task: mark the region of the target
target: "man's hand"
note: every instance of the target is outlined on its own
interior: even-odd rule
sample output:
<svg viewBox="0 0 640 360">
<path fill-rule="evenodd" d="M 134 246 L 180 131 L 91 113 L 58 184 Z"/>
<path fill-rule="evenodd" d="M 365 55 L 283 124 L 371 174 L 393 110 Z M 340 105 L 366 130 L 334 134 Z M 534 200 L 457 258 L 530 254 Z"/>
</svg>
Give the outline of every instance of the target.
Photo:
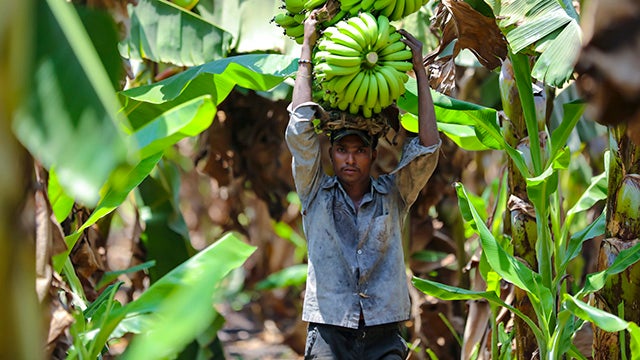
<svg viewBox="0 0 640 360">
<path fill-rule="evenodd" d="M 314 9 L 307 17 L 304 22 L 304 30 L 303 47 L 305 43 L 311 48 L 313 48 L 316 42 L 319 37 L 319 34 L 317 29 L 318 23 L 317 14 L 318 16 L 318 9 Z"/>
<path fill-rule="evenodd" d="M 400 40 L 404 43 L 409 47 L 413 54 L 412 60 L 414 71 L 420 69 L 424 69 L 422 53 L 423 49 L 423 43 L 417 39 L 410 33 L 403 29 L 396 30 L 404 37 Z"/>
</svg>

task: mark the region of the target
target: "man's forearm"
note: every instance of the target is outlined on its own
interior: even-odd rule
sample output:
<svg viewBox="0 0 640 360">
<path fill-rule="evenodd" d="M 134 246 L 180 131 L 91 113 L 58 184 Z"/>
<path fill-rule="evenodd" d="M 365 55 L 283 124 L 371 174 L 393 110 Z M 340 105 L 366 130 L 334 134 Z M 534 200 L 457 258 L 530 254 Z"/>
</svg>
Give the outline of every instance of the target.
<svg viewBox="0 0 640 360">
<path fill-rule="evenodd" d="M 423 66 L 415 71 L 418 91 L 418 105 L 419 135 L 422 145 L 427 147 L 436 144 L 440 141 L 436 121 L 435 112 L 427 75 Z"/>
<path fill-rule="evenodd" d="M 300 57 L 298 63 L 298 70 L 296 76 L 292 97 L 292 105 L 294 109 L 299 105 L 305 102 L 312 101 L 312 51 L 318 36 L 316 28 L 316 22 L 315 12 L 312 12 L 304 22 L 305 30 Z"/>
</svg>

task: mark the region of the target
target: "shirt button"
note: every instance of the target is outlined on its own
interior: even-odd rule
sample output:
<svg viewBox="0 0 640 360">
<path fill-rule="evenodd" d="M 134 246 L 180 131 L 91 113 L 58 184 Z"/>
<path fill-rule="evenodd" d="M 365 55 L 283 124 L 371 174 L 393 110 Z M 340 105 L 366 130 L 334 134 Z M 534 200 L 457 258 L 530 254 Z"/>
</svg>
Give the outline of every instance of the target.
<svg viewBox="0 0 640 360">
<path fill-rule="evenodd" d="M 362 254 L 362 250 L 360 249 L 358 249 L 357 251 L 357 255 L 358 253 L 359 255 Z"/>
</svg>

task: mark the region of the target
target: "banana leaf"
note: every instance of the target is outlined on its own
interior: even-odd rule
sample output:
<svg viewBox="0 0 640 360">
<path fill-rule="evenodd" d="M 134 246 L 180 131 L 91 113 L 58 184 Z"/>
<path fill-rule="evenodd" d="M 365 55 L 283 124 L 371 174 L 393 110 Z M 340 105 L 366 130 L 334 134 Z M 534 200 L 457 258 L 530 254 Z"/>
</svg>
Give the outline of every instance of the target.
<svg viewBox="0 0 640 360">
<path fill-rule="evenodd" d="M 105 344 L 113 332 L 121 322 L 136 318 L 139 334 L 135 336 L 122 357 L 124 359 L 167 359 L 178 353 L 197 336 L 208 328 L 217 315 L 213 305 L 214 294 L 220 289 L 219 284 L 230 271 L 242 265 L 251 254 L 255 251 L 255 247 L 246 244 L 235 234 L 229 233 L 183 263 L 161 278 L 135 300 L 111 313 L 100 329 L 95 341 L 99 344 Z M 97 358 L 98 353 L 93 353 L 91 358 Z"/>
<path fill-rule="evenodd" d="M 128 9 L 130 17 L 130 27 L 128 36 L 119 45 L 119 49 L 122 56 L 129 59 L 138 60 L 148 59 L 160 63 L 168 63 L 180 66 L 195 66 L 226 57 L 230 50 L 232 35 L 223 29 L 209 22 L 193 12 L 184 9 L 170 2 L 163 0 L 140 0 L 137 5 L 129 4 Z"/>
<path fill-rule="evenodd" d="M 133 130 L 141 127 L 161 114 L 183 103 L 204 95 L 210 95 L 215 106 L 221 103 L 236 86 L 259 91 L 265 91 L 273 88 L 281 83 L 287 78 L 293 76 L 297 70 L 297 58 L 283 55 L 252 54 L 229 57 L 193 67 L 171 77 L 156 83 L 133 88 L 120 92 L 120 97 L 124 105 L 122 111 L 131 118 Z M 215 115 L 215 109 L 210 115 Z"/>
<path fill-rule="evenodd" d="M 497 0 L 487 0 L 486 3 L 492 8 L 498 24 L 505 36 L 513 53 L 530 52 L 541 54 L 533 68 L 532 76 L 548 84 L 559 87 L 569 79 L 573 72 L 573 66 L 580 52 L 581 42 L 581 30 L 578 21 L 578 15 L 570 2 L 555 0 L 541 0 L 537 1 L 517 0 L 508 2 Z"/>
<path fill-rule="evenodd" d="M 48 169 L 55 168 L 59 184 L 69 195 L 88 206 L 94 206 L 99 199 L 99 192 L 114 169 L 136 160 L 134 154 L 129 153 L 129 146 L 120 126 L 128 120 L 116 111 L 120 107 L 109 74 L 119 73 L 121 64 L 100 60 L 108 58 L 110 44 L 112 53 L 117 55 L 115 25 L 95 32 L 93 40 L 102 44 L 101 55 L 97 52 L 73 5 L 69 2 L 50 0 L 37 2 L 34 23 L 36 36 L 32 74 L 30 82 L 31 90 L 14 120 L 13 129 L 16 136 L 35 158 Z"/>
</svg>

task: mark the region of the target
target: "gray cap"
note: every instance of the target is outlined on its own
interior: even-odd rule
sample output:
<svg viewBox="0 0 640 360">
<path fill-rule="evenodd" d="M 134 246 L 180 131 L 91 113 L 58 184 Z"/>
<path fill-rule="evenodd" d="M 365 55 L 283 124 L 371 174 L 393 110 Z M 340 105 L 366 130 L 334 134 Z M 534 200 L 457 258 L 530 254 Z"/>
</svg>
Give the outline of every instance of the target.
<svg viewBox="0 0 640 360">
<path fill-rule="evenodd" d="M 332 144 L 336 141 L 349 135 L 358 135 L 363 141 L 366 146 L 370 146 L 374 148 L 377 144 L 377 137 L 371 136 L 368 132 L 361 130 L 353 128 L 341 128 L 332 131 L 330 135 L 330 140 Z"/>
</svg>

